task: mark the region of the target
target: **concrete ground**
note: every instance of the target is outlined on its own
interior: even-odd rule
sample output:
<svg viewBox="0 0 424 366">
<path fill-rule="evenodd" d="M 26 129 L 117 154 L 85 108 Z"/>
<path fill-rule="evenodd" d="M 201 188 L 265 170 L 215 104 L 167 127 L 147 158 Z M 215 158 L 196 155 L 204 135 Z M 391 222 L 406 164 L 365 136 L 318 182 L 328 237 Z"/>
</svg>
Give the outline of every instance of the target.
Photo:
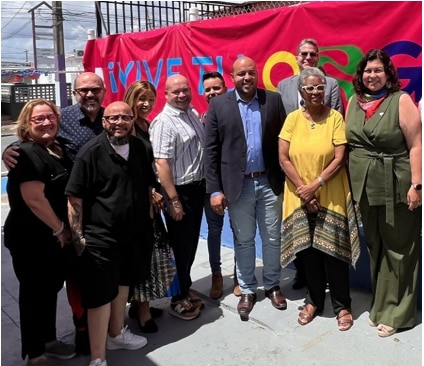
<svg viewBox="0 0 424 366">
<path fill-rule="evenodd" d="M 192 272 L 193 287 L 206 302 L 206 307 L 196 320 L 184 321 L 171 316 L 168 312 L 170 299 L 164 299 L 153 302 L 154 306 L 161 308 L 165 311 L 163 316 L 157 319 L 159 333 L 147 335 L 148 345 L 142 349 L 134 351 L 120 350 L 107 352 L 108 366 L 184 366 L 189 365 L 212 366 L 234 366 L 238 365 L 277 366 L 291 365 L 310 366 L 355 366 L 359 365 L 388 366 L 417 366 L 422 364 L 422 335 L 421 312 L 417 315 L 417 327 L 384 339 L 377 336 L 377 330 L 368 325 L 369 293 L 352 289 L 351 293 L 355 325 L 347 332 L 338 331 L 328 297 L 325 313 L 306 326 L 297 325 L 297 315 L 304 300 L 305 290 L 293 291 L 291 287 L 294 270 L 284 269 L 281 278 L 281 289 L 288 299 L 288 309 L 284 311 L 275 310 L 264 296 L 263 288 L 258 288 L 258 300 L 248 322 L 241 322 L 236 310 L 238 299 L 232 294 L 233 250 L 222 247 L 222 264 L 224 279 L 224 296 L 218 301 L 211 300 L 208 296 L 210 285 L 210 273 L 206 241 L 201 239 Z M 18 302 L 18 284 L 14 274 L 8 250 L 4 248 L 2 235 L 1 260 L 1 306 L 2 310 L 1 329 L 1 366 L 20 366 L 26 363 L 20 359 L 20 342 Z M 66 298 L 66 292 L 62 290 L 59 297 L 57 322 L 59 338 L 72 342 L 74 334 L 70 308 Z M 89 356 L 75 358 L 66 362 L 66 366 L 88 366 Z M 133 332 L 141 334 L 135 320 L 127 319 L 129 326 Z M 2 226 L 8 211 L 8 205 L 2 203 Z M 257 260 L 257 274 L 260 282 L 262 262 Z"/>
</svg>

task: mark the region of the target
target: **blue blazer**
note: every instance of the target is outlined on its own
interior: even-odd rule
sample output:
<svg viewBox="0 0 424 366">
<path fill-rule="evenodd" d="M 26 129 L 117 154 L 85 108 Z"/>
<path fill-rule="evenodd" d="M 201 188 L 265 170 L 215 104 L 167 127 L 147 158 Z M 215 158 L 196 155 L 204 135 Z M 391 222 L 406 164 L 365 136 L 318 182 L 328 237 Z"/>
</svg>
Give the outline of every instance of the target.
<svg viewBox="0 0 424 366">
<path fill-rule="evenodd" d="M 240 196 L 245 175 L 247 152 L 247 147 L 243 125 L 235 92 L 231 91 L 211 99 L 206 119 L 205 150 L 204 162 L 206 183 L 206 189 L 208 193 L 222 191 L 229 202 L 236 202 Z M 284 175 L 279 164 L 278 153 L 278 137 L 284 122 L 286 115 L 281 99 L 278 93 L 257 88 L 262 127 L 262 149 L 266 172 L 271 187 L 276 196 L 282 192 L 284 180 Z"/>
</svg>

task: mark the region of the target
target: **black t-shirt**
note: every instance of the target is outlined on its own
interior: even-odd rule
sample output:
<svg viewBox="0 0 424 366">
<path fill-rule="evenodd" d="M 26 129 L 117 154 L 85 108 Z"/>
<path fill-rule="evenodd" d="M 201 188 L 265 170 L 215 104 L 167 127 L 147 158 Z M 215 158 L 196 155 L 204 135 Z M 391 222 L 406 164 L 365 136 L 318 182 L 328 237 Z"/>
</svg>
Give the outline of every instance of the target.
<svg viewBox="0 0 424 366">
<path fill-rule="evenodd" d="M 66 195 L 82 198 L 83 202 L 83 231 L 90 244 L 97 244 L 101 246 L 138 240 L 146 228 L 144 224 L 149 214 L 150 200 L 148 187 L 153 186 L 156 180 L 151 163 L 148 158 L 144 144 L 134 136 L 129 136 L 130 151 L 128 161 L 119 156 L 114 150 L 108 141 L 106 133 L 102 133 L 82 147 L 77 155 L 69 181 L 65 191 Z"/>
<path fill-rule="evenodd" d="M 55 245 L 57 244 L 57 238 L 53 237 L 51 228 L 45 224 L 32 212 L 23 199 L 20 188 L 21 183 L 32 181 L 40 181 L 45 184 L 44 193 L 53 210 L 62 221 L 67 222 L 67 198 L 64 193 L 72 163 L 68 158 L 60 158 L 49 153 L 47 149 L 43 146 L 34 142 L 28 141 L 20 144 L 20 153 L 16 167 L 11 170 L 8 175 L 7 191 L 8 195 L 10 210 L 4 226 L 5 240 L 5 246 L 12 250 L 21 248 L 27 250 L 33 245 L 35 240 L 45 240 Z"/>
</svg>

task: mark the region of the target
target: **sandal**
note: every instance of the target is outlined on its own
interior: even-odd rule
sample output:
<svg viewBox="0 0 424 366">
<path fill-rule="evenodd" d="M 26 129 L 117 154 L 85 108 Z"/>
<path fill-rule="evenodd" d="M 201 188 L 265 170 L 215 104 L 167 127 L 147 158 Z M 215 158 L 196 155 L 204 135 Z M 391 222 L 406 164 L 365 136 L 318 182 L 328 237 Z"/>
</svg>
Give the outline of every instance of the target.
<svg viewBox="0 0 424 366">
<path fill-rule="evenodd" d="M 379 324 L 378 327 L 378 335 L 381 337 L 388 337 L 396 333 L 397 332 L 397 328 L 394 328 L 383 324 Z"/>
<path fill-rule="evenodd" d="M 371 327 L 377 327 L 378 325 L 379 324 L 374 322 L 370 319 L 368 319 L 368 322 Z"/>
<path fill-rule="evenodd" d="M 315 316 L 315 315 L 317 308 L 317 307 L 311 304 L 306 304 L 302 310 L 299 314 L 298 319 L 298 323 L 303 326 L 306 325 L 312 321 Z"/>
<path fill-rule="evenodd" d="M 346 331 L 350 329 L 352 327 L 353 323 L 353 318 L 350 309 L 343 309 L 338 313 L 337 317 L 338 327 L 339 331 Z"/>
</svg>

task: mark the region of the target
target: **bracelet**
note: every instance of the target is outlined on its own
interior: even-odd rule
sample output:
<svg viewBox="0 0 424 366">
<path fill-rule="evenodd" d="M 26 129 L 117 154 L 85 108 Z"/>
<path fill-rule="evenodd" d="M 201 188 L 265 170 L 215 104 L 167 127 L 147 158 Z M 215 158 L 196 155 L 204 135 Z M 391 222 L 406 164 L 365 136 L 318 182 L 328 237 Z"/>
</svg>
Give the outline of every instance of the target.
<svg viewBox="0 0 424 366">
<path fill-rule="evenodd" d="M 317 179 L 320 185 L 323 186 L 326 184 L 325 180 L 320 176 L 319 175 Z"/>
<path fill-rule="evenodd" d="M 57 237 L 61 235 L 64 232 L 65 228 L 64 222 L 62 220 L 61 227 L 56 231 L 57 232 L 53 231 L 53 236 Z"/>
<path fill-rule="evenodd" d="M 171 203 L 173 207 L 177 206 L 181 206 L 181 202 L 177 199 L 173 201 L 171 201 Z"/>
<path fill-rule="evenodd" d="M 178 201 L 179 197 L 177 194 L 175 197 L 171 198 L 169 198 L 169 200 L 172 204 L 173 201 Z"/>
</svg>

